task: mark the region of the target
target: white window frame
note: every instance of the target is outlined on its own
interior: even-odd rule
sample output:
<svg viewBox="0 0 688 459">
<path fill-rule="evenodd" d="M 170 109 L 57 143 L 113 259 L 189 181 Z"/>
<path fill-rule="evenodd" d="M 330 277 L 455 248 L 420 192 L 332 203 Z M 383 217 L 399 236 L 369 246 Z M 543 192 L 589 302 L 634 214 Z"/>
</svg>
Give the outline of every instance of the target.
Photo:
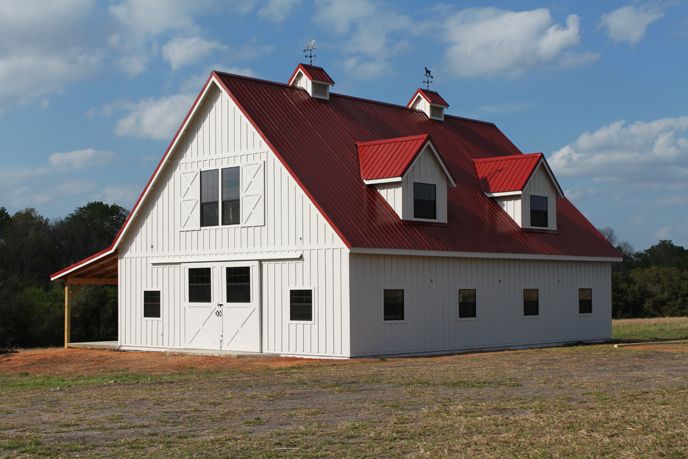
<svg viewBox="0 0 688 459">
<path fill-rule="evenodd" d="M 202 230 L 214 229 L 226 227 L 227 228 L 234 228 L 242 226 L 242 191 L 243 187 L 242 178 L 242 164 L 237 165 L 221 166 L 209 168 L 200 168 L 198 171 L 199 176 L 198 180 L 199 182 L 198 186 L 201 187 L 202 180 L 201 179 L 203 171 L 218 171 L 218 225 L 210 226 L 201 226 L 202 212 L 202 188 L 200 189 L 198 201 L 199 211 L 199 229 Z M 223 184 L 222 169 L 239 168 L 239 193 L 240 210 L 239 223 L 233 224 L 222 224 L 222 194 Z"/>
<path fill-rule="evenodd" d="M 457 320 L 462 322 L 466 321 L 468 322 L 473 321 L 477 321 L 479 316 L 478 311 L 479 311 L 478 302 L 478 291 L 477 287 L 469 286 L 461 286 L 456 289 L 457 301 L 456 305 L 457 309 L 456 312 Z M 476 313 L 475 317 L 460 317 L 459 308 L 460 310 L 460 290 L 475 290 L 476 294 Z"/>
<path fill-rule="evenodd" d="M 163 294 L 162 289 L 155 287 L 144 287 L 142 291 L 142 310 L 141 308 L 142 318 L 146 321 L 162 321 L 163 311 Z M 145 291 L 156 291 L 160 293 L 160 317 L 145 317 Z"/>
<path fill-rule="evenodd" d="M 408 309 L 406 306 L 407 304 L 407 289 L 401 286 L 384 286 L 381 290 L 380 302 L 381 306 L 380 313 L 380 321 L 384 324 L 391 325 L 395 325 L 404 324 L 407 322 L 408 314 L 407 315 Z M 384 315 L 384 290 L 402 290 L 404 293 L 404 319 L 400 320 L 385 320 Z"/>
<path fill-rule="evenodd" d="M 595 304 L 594 300 L 595 296 L 593 287 L 587 284 L 580 286 L 580 284 L 576 290 L 576 312 L 579 317 L 590 317 L 594 315 L 595 308 Z M 589 289 L 591 292 L 591 313 L 580 313 L 580 289 Z"/>
<path fill-rule="evenodd" d="M 542 288 L 537 286 L 532 286 L 526 285 L 521 288 L 520 293 L 520 300 L 519 305 L 521 318 L 527 320 L 539 319 L 542 315 L 543 310 L 542 307 Z M 524 289 L 533 289 L 538 291 L 538 315 L 525 315 L 524 306 Z"/>
<path fill-rule="evenodd" d="M 411 206 L 412 220 L 422 222 L 431 222 L 436 223 L 440 222 L 439 218 L 438 193 L 438 189 L 439 187 L 437 183 L 431 183 L 426 181 L 416 180 L 411 180 Z M 435 188 L 435 217 L 434 219 L 415 217 L 415 185 L 417 182 L 418 184 L 433 185 Z"/>
<path fill-rule="evenodd" d="M 316 291 L 315 287 L 305 286 L 294 286 L 290 285 L 287 289 L 286 296 L 286 312 L 288 320 L 287 321 L 288 324 L 293 324 L 314 325 L 316 322 Z M 291 290 L 310 290 L 312 293 L 312 313 L 310 321 L 300 320 L 291 320 Z"/>
</svg>

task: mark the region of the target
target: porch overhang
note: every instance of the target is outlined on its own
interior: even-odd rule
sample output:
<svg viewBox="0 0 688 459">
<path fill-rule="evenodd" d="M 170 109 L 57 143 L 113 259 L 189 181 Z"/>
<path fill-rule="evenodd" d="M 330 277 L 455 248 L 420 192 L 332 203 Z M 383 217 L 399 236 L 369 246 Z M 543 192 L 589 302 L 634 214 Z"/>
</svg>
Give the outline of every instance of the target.
<svg viewBox="0 0 688 459">
<path fill-rule="evenodd" d="M 71 339 L 71 307 L 74 297 L 84 285 L 118 285 L 118 260 L 117 251 L 111 247 L 76 263 L 51 275 L 51 281 L 64 281 L 64 348 L 69 347 Z"/>
</svg>

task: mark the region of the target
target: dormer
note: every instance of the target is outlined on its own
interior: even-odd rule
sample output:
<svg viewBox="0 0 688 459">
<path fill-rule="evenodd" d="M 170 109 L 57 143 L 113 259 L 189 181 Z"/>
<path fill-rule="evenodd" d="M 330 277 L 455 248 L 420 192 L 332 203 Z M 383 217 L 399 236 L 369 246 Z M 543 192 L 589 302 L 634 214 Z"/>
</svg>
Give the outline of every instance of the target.
<svg viewBox="0 0 688 459">
<path fill-rule="evenodd" d="M 444 110 L 450 106 L 437 92 L 425 89 L 419 88 L 407 104 L 407 108 L 424 112 L 428 118 L 441 121 L 444 120 Z"/>
<path fill-rule="evenodd" d="M 334 81 L 332 79 L 322 67 L 305 64 L 299 64 L 293 73 L 288 83 L 291 86 L 301 87 L 306 90 L 311 97 L 321 99 L 328 100 L 330 87 L 334 85 Z"/>
<path fill-rule="evenodd" d="M 366 185 L 374 187 L 402 220 L 447 223 L 447 190 L 457 185 L 428 134 L 414 136 L 386 139 L 364 142 L 357 142 L 361 178 Z"/>
<path fill-rule="evenodd" d="M 564 196 L 562 190 L 552 172 L 542 153 L 532 153 L 493 157 L 474 160 L 475 169 L 484 193 L 488 197 L 495 200 L 521 228 L 536 230 L 557 231 L 557 199 Z"/>
</svg>

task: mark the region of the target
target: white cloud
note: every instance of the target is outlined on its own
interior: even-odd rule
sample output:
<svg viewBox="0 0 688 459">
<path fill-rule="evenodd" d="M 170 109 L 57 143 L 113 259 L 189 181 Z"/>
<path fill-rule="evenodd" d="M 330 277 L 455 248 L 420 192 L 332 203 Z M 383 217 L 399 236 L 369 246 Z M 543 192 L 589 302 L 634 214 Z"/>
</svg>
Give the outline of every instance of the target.
<svg viewBox="0 0 688 459">
<path fill-rule="evenodd" d="M 157 99 L 151 98 L 128 104 L 129 113 L 118 121 L 116 127 L 116 135 L 127 136 L 153 139 L 158 140 L 169 140 L 178 128 L 185 114 L 190 107 L 195 97 L 195 93 L 180 93 L 175 95 L 165 96 Z"/>
<path fill-rule="evenodd" d="M 215 51 L 226 49 L 226 47 L 217 41 L 207 40 L 199 36 L 194 36 L 183 38 L 176 38 L 171 40 L 162 47 L 162 55 L 169 63 L 172 69 L 176 70 L 181 67 L 200 61 L 209 54 Z"/>
<path fill-rule="evenodd" d="M 347 33 L 355 22 L 374 16 L 376 9 L 375 5 L 369 0 L 349 0 L 345 1 L 331 0 L 318 0 L 316 3 L 316 13 L 314 17 L 315 22 L 320 25 L 326 27 L 332 27 L 336 33 Z"/>
<path fill-rule="evenodd" d="M 114 185 L 105 187 L 98 197 L 103 201 L 109 203 L 116 203 L 126 208 L 131 207 L 137 198 L 140 191 L 138 188 L 132 185 Z"/>
<path fill-rule="evenodd" d="M 367 79 L 380 77 L 390 73 L 392 68 L 391 58 L 408 48 L 409 44 L 406 39 L 408 33 L 414 33 L 413 20 L 408 16 L 395 12 L 392 8 L 385 4 L 368 0 L 351 0 L 346 2 L 334 0 L 322 0 L 316 3 L 315 23 L 323 28 L 334 31 L 344 37 L 344 41 L 339 47 L 346 55 L 343 61 L 344 68 L 355 78 Z"/>
<path fill-rule="evenodd" d="M 626 42 L 632 44 L 639 42 L 643 37 L 648 26 L 652 23 L 660 19 L 665 15 L 659 8 L 647 7 L 626 6 L 617 9 L 607 14 L 603 15 L 599 26 L 605 29 L 612 40 L 616 42 Z"/>
<path fill-rule="evenodd" d="M 73 32 L 87 27 L 89 15 L 93 13 L 96 4 L 91 0 L 67 0 L 59 2 L 17 2 L 9 0 L 0 0 L 0 107 L 0 111 L 14 105 L 34 102 L 43 103 L 45 96 L 62 90 L 67 84 L 90 77 L 101 67 L 103 56 L 97 46 L 90 43 L 86 47 L 82 42 L 80 34 Z"/>
<path fill-rule="evenodd" d="M 154 36 L 169 30 L 186 30 L 195 28 L 194 14 L 207 9 L 211 2 L 200 0 L 193 1 L 181 0 L 168 0 L 164 1 L 154 0 L 124 0 L 119 3 L 109 7 L 110 14 L 131 33 L 141 36 Z"/>
<path fill-rule="evenodd" d="M 76 150 L 62 153 L 60 152 L 53 153 L 49 158 L 50 165 L 62 169 L 81 169 L 90 166 L 98 166 L 106 164 L 114 160 L 115 154 L 109 151 L 97 150 L 93 148 L 87 148 L 80 150 Z"/>
<path fill-rule="evenodd" d="M 564 176 L 583 176 L 600 180 L 613 180 L 633 183 L 642 182 L 653 182 L 665 187 L 672 183 L 686 186 L 686 176 L 681 172 L 688 169 L 688 115 L 683 117 L 665 118 L 647 122 L 638 121 L 631 124 L 624 121 L 617 121 L 591 132 L 585 132 L 572 143 L 561 148 L 550 157 L 549 162 L 557 174 Z"/>
<path fill-rule="evenodd" d="M 596 59 L 596 55 L 589 53 L 579 53 L 574 50 L 580 41 L 580 18 L 574 14 L 568 16 L 565 25 L 554 22 L 548 9 L 538 9 L 526 11 L 510 11 L 493 8 L 473 8 L 460 11 L 450 16 L 444 23 L 444 39 L 448 44 L 445 56 L 445 64 L 449 72 L 458 77 L 473 77 L 487 75 L 503 75 L 514 77 L 525 73 L 534 67 L 547 66 L 577 65 Z"/>
<path fill-rule="evenodd" d="M 268 19 L 276 23 L 282 23 L 301 2 L 301 0 L 269 0 L 267 4 L 258 10 L 258 16 Z"/>
<path fill-rule="evenodd" d="M 660 240 L 665 240 L 669 239 L 672 233 L 673 233 L 674 227 L 670 225 L 664 225 L 657 230 L 655 234 L 656 238 Z"/>
</svg>

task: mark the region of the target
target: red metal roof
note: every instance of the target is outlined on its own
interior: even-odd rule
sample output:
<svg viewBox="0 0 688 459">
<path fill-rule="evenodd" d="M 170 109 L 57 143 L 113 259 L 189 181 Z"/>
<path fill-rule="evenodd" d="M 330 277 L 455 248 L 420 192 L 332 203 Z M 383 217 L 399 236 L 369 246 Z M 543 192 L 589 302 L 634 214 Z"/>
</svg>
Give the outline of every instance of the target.
<svg viewBox="0 0 688 459">
<path fill-rule="evenodd" d="M 348 247 L 357 248 L 442 251 L 475 253 L 599 257 L 621 258 L 619 254 L 584 216 L 563 195 L 557 198 L 558 232 L 524 231 L 492 200 L 484 195 L 474 164 L 475 159 L 523 155 L 516 146 L 492 123 L 446 115 L 443 122 L 431 121 L 425 114 L 402 106 L 332 93 L 328 102 L 313 99 L 302 90 L 283 84 L 243 76 L 214 72 L 205 84 L 110 247 L 50 276 L 52 281 L 116 253 L 118 243 L 143 202 L 143 198 L 168 157 L 184 126 L 214 76 L 281 161 L 284 166 Z M 357 142 L 402 137 L 427 136 L 432 138 L 433 145 L 441 151 L 444 164 L 457 186 L 448 189 L 448 224 L 402 222 L 378 192 L 361 181 Z"/>
<path fill-rule="evenodd" d="M 534 171 L 540 162 L 545 156 L 541 153 L 528 154 L 476 159 L 474 161 L 475 169 L 483 191 L 490 193 L 495 193 L 517 191 L 522 191 Z"/>
<path fill-rule="evenodd" d="M 443 122 L 432 121 L 423 113 L 401 106 L 332 93 L 329 101 L 313 100 L 307 93 L 287 85 L 218 72 L 220 83 L 272 149 L 307 195 L 349 247 L 469 252 L 607 257 L 619 258 L 619 254 L 564 196 L 557 199 L 558 232 L 524 231 L 492 200 L 485 196 L 474 168 L 474 159 L 522 154 L 494 124 L 447 115 Z M 448 190 L 448 224 L 432 224 L 401 221 L 378 192 L 361 181 L 357 142 L 418 135 L 430 135 L 456 185 Z"/>
<path fill-rule="evenodd" d="M 450 106 L 440 95 L 440 94 L 434 91 L 418 88 L 408 103 L 407 102 L 407 107 L 410 107 L 415 100 L 418 94 L 432 104 L 439 105 L 446 107 L 445 108 Z"/>
<path fill-rule="evenodd" d="M 361 176 L 362 180 L 371 180 L 389 178 L 402 177 L 429 138 L 427 134 L 411 136 L 365 142 L 357 142 Z"/>
<path fill-rule="evenodd" d="M 307 64 L 302 64 L 300 63 L 294 71 L 292 75 L 289 80 L 290 85 L 299 70 L 301 70 L 310 80 L 317 81 L 327 83 L 331 85 L 335 84 L 333 80 L 322 67 L 315 66 Z"/>
</svg>

